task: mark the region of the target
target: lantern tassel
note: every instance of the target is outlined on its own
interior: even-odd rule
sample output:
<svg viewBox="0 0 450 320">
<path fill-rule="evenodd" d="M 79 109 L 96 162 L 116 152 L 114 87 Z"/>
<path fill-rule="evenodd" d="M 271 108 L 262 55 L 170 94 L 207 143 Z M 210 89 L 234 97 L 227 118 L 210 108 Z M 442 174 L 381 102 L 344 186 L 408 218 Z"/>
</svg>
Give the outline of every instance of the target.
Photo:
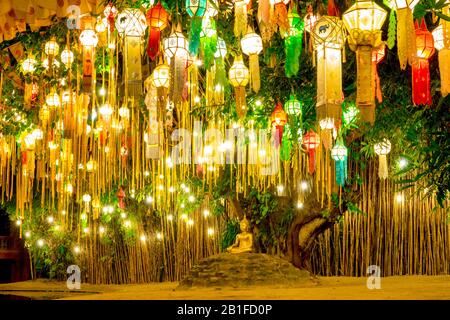
<svg viewBox="0 0 450 320">
<path fill-rule="evenodd" d="M 440 50 L 438 54 L 439 62 L 439 67 L 441 83 L 441 96 L 446 97 L 450 91 L 450 49 L 444 49 L 446 48 Z"/>
<path fill-rule="evenodd" d="M 379 167 L 378 174 L 380 179 L 386 179 L 388 176 L 388 172 L 387 159 L 386 155 L 379 155 Z"/>
<path fill-rule="evenodd" d="M 160 30 L 156 28 L 151 28 L 149 31 L 149 36 L 147 49 L 147 53 L 151 60 L 155 60 L 159 52 L 160 40 Z"/>
<path fill-rule="evenodd" d="M 410 30 L 408 18 L 411 16 L 407 12 L 411 10 L 408 8 L 397 9 L 397 46 L 398 56 L 400 64 L 401 69 L 404 70 L 406 69 L 406 66 L 409 59 L 410 51 L 407 47 L 412 45 L 408 42 L 410 38 L 409 33 L 414 31 Z"/>
<path fill-rule="evenodd" d="M 202 27 L 202 19 L 198 17 L 195 17 L 191 19 L 191 26 L 189 36 L 189 51 L 192 56 L 196 56 L 198 54 L 200 43 L 200 35 Z"/>
<path fill-rule="evenodd" d="M 268 24 L 270 21 L 270 0 L 259 0 L 258 5 L 258 10 L 257 14 L 258 22 L 263 22 L 264 24 Z"/>
<path fill-rule="evenodd" d="M 290 36 L 285 39 L 286 60 L 285 67 L 285 75 L 289 78 L 298 74 L 299 68 L 299 60 L 301 53 L 302 49 L 303 33 L 299 31 L 299 34 L 294 36 Z"/>
<path fill-rule="evenodd" d="M 430 79 L 429 64 L 427 59 L 417 59 L 412 66 L 412 71 L 413 93 L 413 103 L 416 105 L 432 105 L 432 98 L 430 92 Z"/>
<path fill-rule="evenodd" d="M 254 54 L 253 54 L 249 56 L 249 69 L 251 77 L 251 84 L 252 88 L 255 93 L 258 93 L 260 89 L 260 74 L 259 59 L 258 55 Z"/>
<path fill-rule="evenodd" d="M 336 161 L 335 168 L 336 166 L 336 183 L 340 186 L 344 186 L 345 182 L 347 178 L 347 157 L 343 157 L 345 158 L 342 160 Z"/>
<path fill-rule="evenodd" d="M 247 8 L 243 0 L 242 2 L 236 3 L 235 4 L 235 16 L 234 33 L 237 38 L 239 38 L 243 36 L 247 30 Z"/>
<path fill-rule="evenodd" d="M 282 37 L 287 34 L 289 30 L 288 13 L 287 8 L 285 4 L 281 2 L 275 5 L 274 14 L 274 20 L 275 22 L 278 26 Z"/>
<path fill-rule="evenodd" d="M 312 174 L 315 172 L 315 149 L 311 148 L 309 150 L 309 173 Z"/>
<path fill-rule="evenodd" d="M 236 107 L 236 111 L 239 117 L 240 118 L 241 118 L 245 117 L 247 109 L 246 106 L 246 92 L 245 87 L 241 86 L 237 86 L 239 87 L 235 87 L 235 93 Z"/>
</svg>

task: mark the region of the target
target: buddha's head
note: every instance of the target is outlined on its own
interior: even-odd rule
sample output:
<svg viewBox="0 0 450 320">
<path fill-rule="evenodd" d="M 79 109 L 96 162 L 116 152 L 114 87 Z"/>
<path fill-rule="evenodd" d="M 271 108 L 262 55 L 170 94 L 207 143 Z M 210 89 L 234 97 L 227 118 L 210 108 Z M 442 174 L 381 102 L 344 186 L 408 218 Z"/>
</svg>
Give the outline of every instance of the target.
<svg viewBox="0 0 450 320">
<path fill-rule="evenodd" d="M 240 228 L 241 232 L 248 232 L 249 230 L 249 222 L 246 217 L 245 215 L 244 218 L 241 220 L 240 224 Z"/>
</svg>

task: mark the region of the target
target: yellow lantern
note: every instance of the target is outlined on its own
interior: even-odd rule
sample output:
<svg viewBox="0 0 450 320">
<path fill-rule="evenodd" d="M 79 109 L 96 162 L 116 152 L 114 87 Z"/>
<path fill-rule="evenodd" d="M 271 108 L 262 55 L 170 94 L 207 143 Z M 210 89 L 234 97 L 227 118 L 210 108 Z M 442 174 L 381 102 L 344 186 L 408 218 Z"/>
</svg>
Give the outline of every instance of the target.
<svg viewBox="0 0 450 320">
<path fill-rule="evenodd" d="M 375 120 L 375 99 L 374 94 L 375 74 L 372 65 L 372 51 L 377 48 L 382 44 L 381 37 L 381 28 L 386 18 L 387 12 L 374 2 L 369 0 L 356 0 L 358 1 L 343 14 L 343 22 L 349 34 L 348 42 L 351 49 L 356 52 L 357 66 L 357 92 L 356 103 L 360 110 L 360 120 L 373 124 Z"/>
<path fill-rule="evenodd" d="M 145 33 L 147 27 L 147 23 L 145 15 L 141 10 L 133 8 L 127 8 L 118 14 L 116 22 L 116 27 L 118 31 L 125 39 L 125 50 L 124 61 L 127 83 L 128 94 L 136 97 L 142 94 L 142 65 L 141 61 L 142 43 L 142 38 Z"/>
<path fill-rule="evenodd" d="M 397 45 L 398 55 L 400 63 L 401 69 L 405 69 L 408 61 L 411 66 L 413 60 L 415 56 L 414 50 L 415 46 L 415 32 L 413 20 L 413 13 L 414 7 L 418 4 L 419 0 L 389 0 L 389 5 L 396 10 L 397 18 Z"/>
<path fill-rule="evenodd" d="M 152 80 L 156 88 L 169 88 L 170 82 L 170 69 L 168 65 L 166 64 L 161 64 L 157 66 L 153 72 L 152 76 Z"/>
<path fill-rule="evenodd" d="M 388 139 L 384 138 L 381 142 L 377 143 L 374 145 L 374 149 L 375 153 L 379 156 L 379 178 L 382 179 L 386 179 L 388 176 L 387 155 L 390 153 L 391 149 L 391 143 Z"/>
<path fill-rule="evenodd" d="M 35 71 L 37 62 L 34 58 L 34 57 L 30 55 L 29 57 L 22 62 L 21 67 L 24 74 L 31 73 L 32 73 Z"/>
<path fill-rule="evenodd" d="M 173 71 L 171 75 L 173 78 L 173 85 L 171 88 L 171 94 L 172 102 L 176 105 L 182 101 L 182 95 L 184 88 L 186 84 L 186 76 L 185 72 L 186 64 L 186 60 L 189 56 L 189 45 L 188 41 L 185 37 L 181 31 L 181 27 L 182 26 L 178 25 L 176 30 L 170 34 L 167 38 L 164 39 L 163 45 L 164 49 L 164 53 L 170 64 Z"/>
<path fill-rule="evenodd" d="M 237 38 L 238 38 L 242 37 L 247 30 L 247 5 L 249 4 L 250 0 L 234 0 L 235 19 L 234 26 L 234 33 Z"/>
<path fill-rule="evenodd" d="M 81 44 L 83 47 L 83 87 L 86 92 L 90 92 L 93 84 L 93 74 L 95 58 L 95 48 L 98 42 L 98 37 L 94 30 L 95 18 L 90 16 L 86 16 L 81 19 L 81 27 L 83 30 L 80 35 L 79 39 Z"/>
<path fill-rule="evenodd" d="M 51 39 L 47 42 L 45 44 L 44 51 L 46 54 L 47 55 L 52 57 L 56 56 L 59 52 L 59 46 L 57 42 L 55 37 L 51 37 Z"/>
<path fill-rule="evenodd" d="M 74 55 L 72 51 L 71 51 L 67 48 L 65 48 L 61 53 L 61 62 L 67 67 L 65 68 L 69 68 L 73 62 L 74 60 Z"/>
<path fill-rule="evenodd" d="M 260 78 L 259 59 L 258 55 L 262 52 L 263 48 L 262 38 L 257 34 L 251 30 L 241 39 L 241 45 L 243 53 L 249 56 L 249 61 L 251 85 L 254 92 L 257 93 L 260 88 Z"/>
<path fill-rule="evenodd" d="M 239 117 L 241 118 L 245 117 L 247 111 L 246 102 L 246 95 L 245 88 L 248 83 L 250 78 L 248 69 L 245 65 L 243 61 L 242 56 L 236 56 L 234 63 L 229 70 L 229 79 L 232 86 L 234 87 L 235 93 L 236 110 Z"/>
<path fill-rule="evenodd" d="M 450 23 L 442 18 L 440 24 L 432 33 L 435 47 L 438 51 L 439 66 L 441 85 L 441 94 L 443 97 L 447 96 L 450 92 Z M 448 6 L 443 9 L 443 14 L 448 16 L 450 13 L 450 7 Z"/>
<path fill-rule="evenodd" d="M 46 104 L 51 107 L 59 107 L 60 105 L 60 99 L 58 94 L 53 90 L 46 96 Z"/>
<path fill-rule="evenodd" d="M 315 24 L 311 32 L 314 42 L 314 46 L 317 56 L 316 64 L 317 68 L 317 100 L 316 107 L 317 119 L 320 121 L 326 120 L 327 123 L 339 124 L 342 117 L 342 110 L 341 105 L 343 100 L 342 83 L 342 51 L 345 40 L 343 24 L 339 18 L 332 16 L 322 16 Z"/>
</svg>

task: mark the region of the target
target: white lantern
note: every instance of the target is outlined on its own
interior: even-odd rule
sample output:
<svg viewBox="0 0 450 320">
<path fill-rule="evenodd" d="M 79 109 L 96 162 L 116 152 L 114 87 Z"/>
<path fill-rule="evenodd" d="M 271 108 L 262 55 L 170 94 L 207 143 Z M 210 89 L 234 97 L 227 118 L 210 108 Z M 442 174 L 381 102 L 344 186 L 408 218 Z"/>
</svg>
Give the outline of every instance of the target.
<svg viewBox="0 0 450 320">
<path fill-rule="evenodd" d="M 170 70 L 168 65 L 166 64 L 161 64 L 155 68 L 152 75 L 152 79 L 154 84 L 156 88 L 164 87 L 165 88 L 169 88 L 170 82 Z"/>
<path fill-rule="evenodd" d="M 33 57 L 29 57 L 22 62 L 21 66 L 24 73 L 32 73 L 35 71 L 37 62 Z"/>
<path fill-rule="evenodd" d="M 60 106 L 60 101 L 59 96 L 55 91 L 51 91 L 46 97 L 46 104 L 51 107 L 56 107 Z"/>
<path fill-rule="evenodd" d="M 188 55 L 188 50 L 189 46 L 188 41 L 181 32 L 175 31 L 168 38 L 164 39 L 164 50 L 165 54 L 168 58 L 179 57 L 187 57 Z"/>
<path fill-rule="evenodd" d="M 119 33 L 128 36 L 135 36 L 142 37 L 144 34 L 147 27 L 147 23 L 145 15 L 138 9 L 132 8 L 127 8 L 120 13 L 117 17 L 116 22 L 116 27 Z"/>
<path fill-rule="evenodd" d="M 74 56 L 73 52 L 66 48 L 66 49 L 63 50 L 61 54 L 61 62 L 67 67 L 72 64 L 74 60 Z"/>
<path fill-rule="evenodd" d="M 214 55 L 215 58 L 225 58 L 225 57 L 227 53 L 227 49 L 225 41 L 222 38 L 218 37 L 217 40 L 217 49 Z"/>
<path fill-rule="evenodd" d="M 82 45 L 86 47 L 96 47 L 98 43 L 98 39 L 97 35 L 95 31 L 90 29 L 88 29 L 83 31 L 82 31 L 79 38 Z"/>
</svg>

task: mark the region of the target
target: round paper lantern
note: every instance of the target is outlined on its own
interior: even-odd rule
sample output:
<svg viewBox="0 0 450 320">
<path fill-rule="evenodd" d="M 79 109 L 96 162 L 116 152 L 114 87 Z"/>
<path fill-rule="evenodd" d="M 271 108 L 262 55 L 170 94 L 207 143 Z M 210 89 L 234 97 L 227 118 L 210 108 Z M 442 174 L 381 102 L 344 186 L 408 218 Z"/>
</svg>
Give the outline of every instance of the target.
<svg viewBox="0 0 450 320">
<path fill-rule="evenodd" d="M 260 79 L 259 60 L 258 55 L 262 52 L 263 48 L 262 38 L 257 34 L 253 32 L 248 32 L 241 40 L 241 45 L 243 53 L 249 56 L 249 68 L 251 79 L 251 84 L 254 92 L 257 93 L 260 88 Z"/>
<path fill-rule="evenodd" d="M 156 88 L 162 88 L 160 87 L 169 88 L 170 82 L 170 69 L 168 65 L 166 64 L 161 64 L 155 68 L 152 75 L 152 79 L 154 84 Z"/>
<path fill-rule="evenodd" d="M 35 71 L 37 62 L 34 58 L 30 56 L 30 57 L 26 59 L 22 62 L 21 66 L 23 73 L 32 73 Z"/>
<path fill-rule="evenodd" d="M 303 136 L 303 144 L 307 150 L 309 154 L 309 172 L 310 174 L 314 173 L 315 169 L 315 150 L 320 144 L 320 136 L 313 131 L 311 130 Z"/>
<path fill-rule="evenodd" d="M 153 60 L 155 59 L 159 51 L 160 41 L 160 37 L 161 31 L 167 27 L 169 20 L 169 15 L 159 1 L 155 6 L 148 10 L 146 17 L 149 28 L 150 28 L 149 33 L 149 37 L 147 51 L 149 57 Z"/>
<path fill-rule="evenodd" d="M 301 115 L 301 111 L 302 113 L 301 107 L 301 103 L 300 101 L 296 99 L 294 95 L 291 95 L 289 100 L 285 103 L 285 108 L 288 115 L 302 116 Z"/>
<path fill-rule="evenodd" d="M 275 145 L 276 146 L 280 145 L 282 141 L 283 131 L 284 126 L 287 122 L 287 115 L 283 108 L 281 103 L 279 102 L 278 102 L 275 108 L 270 117 L 270 119 L 271 123 L 275 130 L 273 133 L 274 137 Z"/>
<path fill-rule="evenodd" d="M 388 139 L 384 138 L 381 142 L 377 143 L 374 145 L 374 149 L 375 153 L 379 156 L 379 170 L 378 174 L 380 179 L 386 179 L 388 176 L 387 155 L 390 153 L 391 149 L 391 143 Z"/>
<path fill-rule="evenodd" d="M 97 35 L 95 31 L 90 29 L 88 29 L 82 31 L 79 38 L 82 45 L 85 46 L 96 47 L 98 43 L 98 39 Z"/>
<path fill-rule="evenodd" d="M 66 48 L 62 51 L 61 56 L 61 62 L 67 67 L 72 64 L 74 60 L 74 56 L 73 52 Z"/>
<path fill-rule="evenodd" d="M 248 69 L 245 65 L 242 59 L 242 56 L 237 56 L 232 66 L 229 70 L 229 80 L 235 91 L 236 109 L 237 113 L 240 118 L 244 117 L 246 113 L 246 96 L 245 87 L 248 83 L 250 78 Z"/>
<path fill-rule="evenodd" d="M 57 42 L 55 37 L 51 37 L 51 39 L 47 42 L 45 44 L 44 51 L 47 55 L 51 56 L 55 56 L 58 54 L 59 50 L 59 46 Z"/>
<path fill-rule="evenodd" d="M 60 100 L 59 96 L 56 92 L 52 90 L 46 97 L 46 104 L 51 107 L 56 107 L 60 106 Z"/>
<path fill-rule="evenodd" d="M 225 58 L 225 57 L 227 53 L 227 49 L 225 41 L 222 38 L 218 37 L 217 40 L 217 49 L 214 55 L 216 59 L 217 58 Z"/>
<path fill-rule="evenodd" d="M 169 58 L 172 58 L 176 56 L 179 57 L 187 57 L 188 55 L 188 51 L 189 45 L 187 40 L 183 34 L 180 32 L 176 31 L 169 35 L 170 36 L 165 39 L 164 40 L 164 51 L 165 55 Z"/>
<path fill-rule="evenodd" d="M 117 29 L 120 34 L 124 34 L 127 36 L 131 36 L 142 37 L 144 34 L 147 27 L 147 23 L 145 15 L 138 9 L 132 8 L 127 8 L 118 14 L 117 19 L 115 24 Z"/>
</svg>

